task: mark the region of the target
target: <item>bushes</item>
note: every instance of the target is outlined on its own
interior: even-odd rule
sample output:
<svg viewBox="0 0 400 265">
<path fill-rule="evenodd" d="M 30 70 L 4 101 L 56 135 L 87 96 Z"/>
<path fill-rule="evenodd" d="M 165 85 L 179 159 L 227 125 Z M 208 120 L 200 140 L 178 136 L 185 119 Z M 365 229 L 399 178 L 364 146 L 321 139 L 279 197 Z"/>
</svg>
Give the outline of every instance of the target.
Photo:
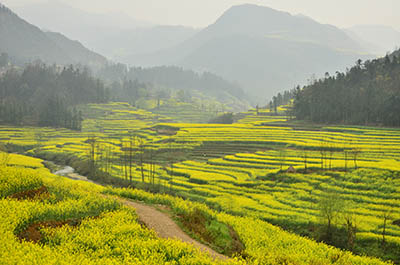
<svg viewBox="0 0 400 265">
<path fill-rule="evenodd" d="M 210 124 L 232 124 L 234 121 L 233 117 L 233 113 L 226 113 L 224 114 L 223 114 L 214 118 L 209 121 Z"/>
</svg>

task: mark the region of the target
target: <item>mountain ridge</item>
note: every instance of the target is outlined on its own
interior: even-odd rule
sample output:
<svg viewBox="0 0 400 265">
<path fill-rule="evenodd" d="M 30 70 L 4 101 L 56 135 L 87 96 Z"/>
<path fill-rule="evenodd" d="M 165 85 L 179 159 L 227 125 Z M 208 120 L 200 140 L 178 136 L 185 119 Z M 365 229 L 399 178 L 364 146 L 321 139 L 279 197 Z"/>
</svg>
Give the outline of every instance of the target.
<svg viewBox="0 0 400 265">
<path fill-rule="evenodd" d="M 107 62 L 106 58 L 87 49 L 80 43 L 69 39 L 60 33 L 48 32 L 44 32 L 38 27 L 28 22 L 24 19 L 20 17 L 9 8 L 2 4 L 0 8 L 0 51 L 7 53 L 22 62 L 29 62 L 39 59 L 50 64 L 54 63 L 61 64 L 82 64 L 92 66 L 99 66 Z"/>
<path fill-rule="evenodd" d="M 311 19 L 292 15 L 288 13 L 275 10 L 271 8 L 248 4 L 235 6 L 228 10 L 212 24 L 199 32 L 191 38 L 169 49 L 159 51 L 155 53 L 135 55 L 125 60 L 132 64 L 146 66 L 169 65 L 176 65 L 200 71 L 208 71 L 213 72 L 228 80 L 237 82 L 258 101 L 261 96 L 265 100 L 276 92 L 305 82 L 313 74 L 321 76 L 327 71 L 334 71 L 342 70 L 360 58 L 364 59 L 368 57 L 366 51 L 343 31 L 333 26 L 320 24 Z M 293 65 L 288 56 L 301 57 L 303 61 L 296 59 L 296 65 Z M 298 53 L 283 49 L 283 47 L 290 47 Z M 316 58 L 313 49 L 317 49 L 320 56 Z M 246 58 L 246 53 L 252 53 L 252 59 Z M 295 75 L 289 72 L 289 68 L 294 70 Z M 310 54 L 303 54 L 304 50 Z M 308 59 L 315 58 L 315 62 Z M 252 73 L 248 68 L 254 69 Z M 220 55 L 224 54 L 223 60 Z"/>
</svg>

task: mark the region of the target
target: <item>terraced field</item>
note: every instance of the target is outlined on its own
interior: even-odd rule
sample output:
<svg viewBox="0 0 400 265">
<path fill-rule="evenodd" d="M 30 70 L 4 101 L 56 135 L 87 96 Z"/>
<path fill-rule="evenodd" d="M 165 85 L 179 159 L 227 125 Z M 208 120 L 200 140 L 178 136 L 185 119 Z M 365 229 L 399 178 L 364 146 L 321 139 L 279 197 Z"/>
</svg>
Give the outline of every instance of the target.
<svg viewBox="0 0 400 265">
<path fill-rule="evenodd" d="M 174 191 L 183 197 L 207 204 L 215 209 L 239 216 L 247 216 L 272 223 L 301 235 L 315 238 L 324 223 L 320 216 L 319 203 L 324 197 L 334 196 L 344 204 L 347 211 L 352 213 L 357 224 L 357 243 L 354 253 L 376 256 L 400 263 L 400 227 L 394 221 L 400 219 L 400 133 L 399 129 L 346 126 L 313 126 L 289 122 L 283 116 L 268 116 L 266 111 L 257 116 L 254 110 L 242 114 L 238 122 L 231 125 L 178 123 L 181 118 L 168 113 L 158 114 L 136 109 L 124 104 L 88 105 L 84 111 L 86 118 L 82 132 L 48 129 L 0 127 L 0 138 L 3 142 L 25 147 L 30 154 L 45 152 L 53 154 L 70 153 L 83 159 L 88 157 L 88 137 L 97 137 L 101 149 L 109 151 L 112 165 L 108 172 L 116 178 L 126 178 L 123 165 L 120 161 L 121 155 L 133 137 L 135 161 L 132 172 L 132 181 L 137 184 L 144 181 L 159 186 L 161 191 Z M 387 212 L 391 213 L 386 228 L 387 251 L 380 251 L 384 217 Z M 345 229 L 344 219 L 338 216 L 334 222 L 335 228 Z M 147 154 L 142 167 L 139 161 L 141 153 Z M 103 155 L 98 154 L 99 164 Z M 291 167 L 290 173 L 286 172 Z"/>
<path fill-rule="evenodd" d="M 26 164 L 20 163 L 16 166 L 0 166 L 0 234 L 3 240 L 0 246 L 0 264 L 55 264 L 185 264 L 270 264 L 275 265 L 284 263 L 297 264 L 369 264 L 378 265 L 389 264 L 376 259 L 361 257 L 291 234 L 260 220 L 250 217 L 239 217 L 213 211 L 202 204 L 187 201 L 166 195 L 155 195 L 140 190 L 107 188 L 90 183 L 75 181 L 53 175 L 42 165 L 43 161 L 26 157 Z M 117 196 L 137 201 L 166 206 L 174 213 L 182 215 L 200 211 L 221 223 L 227 224 L 235 230 L 245 246 L 245 255 L 225 260 L 212 258 L 207 252 L 203 252 L 191 245 L 172 239 L 158 238 L 154 232 L 140 225 L 134 209 L 125 207 L 109 195 Z M 25 157 L 12 155 L 11 160 L 21 161 Z"/>
</svg>

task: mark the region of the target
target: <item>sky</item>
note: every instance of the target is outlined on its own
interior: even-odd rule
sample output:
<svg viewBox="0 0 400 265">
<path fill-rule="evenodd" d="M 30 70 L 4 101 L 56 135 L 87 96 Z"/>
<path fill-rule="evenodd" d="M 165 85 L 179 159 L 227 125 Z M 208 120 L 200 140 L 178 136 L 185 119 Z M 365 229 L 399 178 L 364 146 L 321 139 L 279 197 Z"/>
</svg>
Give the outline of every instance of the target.
<svg viewBox="0 0 400 265">
<path fill-rule="evenodd" d="M 321 23 L 330 24 L 343 28 L 361 24 L 378 24 L 391 26 L 400 31 L 400 17 L 396 11 L 400 10 L 400 0 L 244 0 L 135 0 L 49 0 L 52 1 L 60 1 L 77 8 L 92 12 L 100 13 L 115 12 L 122 12 L 127 14 L 134 18 L 157 24 L 180 25 L 190 26 L 198 28 L 207 26 L 215 21 L 225 10 L 234 5 L 249 3 L 261 5 L 288 12 L 294 14 L 302 14 L 310 17 Z M 48 0 L 0 0 L 0 1 L 11 8 L 20 5 L 24 5 L 37 2 L 50 1 Z"/>
</svg>

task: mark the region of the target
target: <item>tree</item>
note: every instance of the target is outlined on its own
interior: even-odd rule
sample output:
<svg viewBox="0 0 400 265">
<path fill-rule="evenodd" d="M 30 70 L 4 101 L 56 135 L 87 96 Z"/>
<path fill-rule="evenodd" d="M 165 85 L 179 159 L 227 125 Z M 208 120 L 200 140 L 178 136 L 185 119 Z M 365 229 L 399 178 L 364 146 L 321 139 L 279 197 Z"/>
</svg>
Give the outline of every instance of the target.
<svg viewBox="0 0 400 265">
<path fill-rule="evenodd" d="M 1 53 L 0 58 L 0 68 L 2 67 L 6 67 L 9 63 L 9 57 L 7 53 Z"/>
<path fill-rule="evenodd" d="M 145 183 L 144 166 L 144 157 L 146 149 L 144 142 L 142 138 L 138 138 L 139 156 L 139 164 L 141 172 L 142 182 Z"/>
<path fill-rule="evenodd" d="M 308 160 L 308 150 L 304 147 L 302 150 L 302 155 L 301 155 L 303 159 L 304 164 L 304 168 L 306 174 L 307 172 L 307 168 L 308 170 L 307 166 Z"/>
<path fill-rule="evenodd" d="M 109 100 L 108 90 L 102 82 L 91 77 L 88 71 L 81 71 L 73 67 L 66 67 L 60 71 L 56 66 L 47 66 L 41 63 L 29 64 L 22 70 L 8 69 L 6 73 L 0 76 L 0 122 L 4 124 L 21 125 L 49 126 L 54 127 L 63 127 L 75 130 L 81 130 L 82 124 L 82 113 L 76 110 L 75 106 L 79 104 L 94 103 L 103 103 Z"/>
<path fill-rule="evenodd" d="M 274 96 L 272 101 L 273 103 L 273 109 L 276 116 L 277 114 L 278 102 L 278 98 L 275 96 Z"/>
<path fill-rule="evenodd" d="M 347 235 L 347 247 L 351 252 L 354 249 L 356 241 L 357 225 L 358 222 L 357 217 L 354 211 L 354 208 L 352 203 L 345 203 L 347 204 L 343 204 L 342 215 L 342 217 L 344 221 L 344 225 L 346 229 Z"/>
<path fill-rule="evenodd" d="M 284 163 L 285 164 L 287 153 L 286 146 L 281 148 L 280 148 L 278 152 L 279 152 L 280 169 L 281 172 L 283 168 Z"/>
<path fill-rule="evenodd" d="M 35 133 L 36 149 L 36 151 L 40 151 L 42 147 L 44 140 L 44 134 L 39 130 L 38 129 Z"/>
<path fill-rule="evenodd" d="M 231 113 L 226 113 L 216 117 L 210 120 L 209 123 L 220 124 L 232 124 L 234 122 L 233 113 L 229 112 Z"/>
<path fill-rule="evenodd" d="M 336 148 L 334 144 L 330 144 L 329 147 L 329 151 L 328 149 L 329 155 L 329 170 L 332 170 L 332 161 Z"/>
<path fill-rule="evenodd" d="M 98 149 L 98 139 L 94 136 L 89 136 L 87 140 L 86 141 L 89 145 L 88 155 L 89 169 L 89 174 L 93 177 L 95 176 L 96 172 L 96 166 L 97 168 L 96 162 L 98 161 L 96 161 Z"/>
<path fill-rule="evenodd" d="M 400 92 L 399 88 L 400 82 L 400 60 L 399 51 L 396 52 L 386 57 L 364 62 L 358 60 L 355 65 L 344 73 L 337 72 L 335 76 L 325 75 L 325 77 L 318 80 L 314 79 L 307 85 L 300 89 L 296 89 L 294 100 L 293 110 L 297 119 L 302 120 L 307 120 L 317 123 L 351 124 L 362 125 L 368 125 L 372 124 L 399 127 L 400 125 Z"/>
<path fill-rule="evenodd" d="M 339 198 L 338 194 L 330 193 L 325 193 L 320 196 L 318 203 L 318 208 L 320 215 L 320 216 L 324 221 L 326 225 L 326 230 L 324 235 L 323 238 L 326 242 L 326 243 L 330 243 L 332 242 L 333 230 L 333 225 L 343 208 L 343 201 Z"/>
<path fill-rule="evenodd" d="M 321 139 L 320 144 L 320 151 L 321 157 L 320 155 L 321 163 L 321 170 L 324 170 L 326 166 L 326 146 L 327 144 L 325 139 Z"/>
<path fill-rule="evenodd" d="M 271 100 L 269 103 L 269 107 L 270 113 L 272 113 L 274 109 L 273 107 L 273 103 Z"/>
<path fill-rule="evenodd" d="M 382 247 L 385 247 L 386 241 L 386 230 L 388 221 L 393 219 L 393 209 L 391 208 L 387 208 L 385 209 L 384 209 L 380 216 L 381 217 L 383 222 L 382 231 L 382 243 L 381 241 Z"/>
<path fill-rule="evenodd" d="M 8 151 L 5 145 L 0 143 L 0 168 L 5 167 L 6 167 L 10 159 L 10 156 Z"/>
<path fill-rule="evenodd" d="M 357 147 L 353 147 L 351 151 L 352 157 L 353 155 L 354 168 L 356 169 L 358 168 L 357 161 L 358 158 L 362 151 L 361 148 Z"/>
<path fill-rule="evenodd" d="M 122 138 L 120 141 L 120 165 L 121 165 L 125 181 L 126 180 L 128 179 L 128 149 L 126 143 Z"/>
</svg>

